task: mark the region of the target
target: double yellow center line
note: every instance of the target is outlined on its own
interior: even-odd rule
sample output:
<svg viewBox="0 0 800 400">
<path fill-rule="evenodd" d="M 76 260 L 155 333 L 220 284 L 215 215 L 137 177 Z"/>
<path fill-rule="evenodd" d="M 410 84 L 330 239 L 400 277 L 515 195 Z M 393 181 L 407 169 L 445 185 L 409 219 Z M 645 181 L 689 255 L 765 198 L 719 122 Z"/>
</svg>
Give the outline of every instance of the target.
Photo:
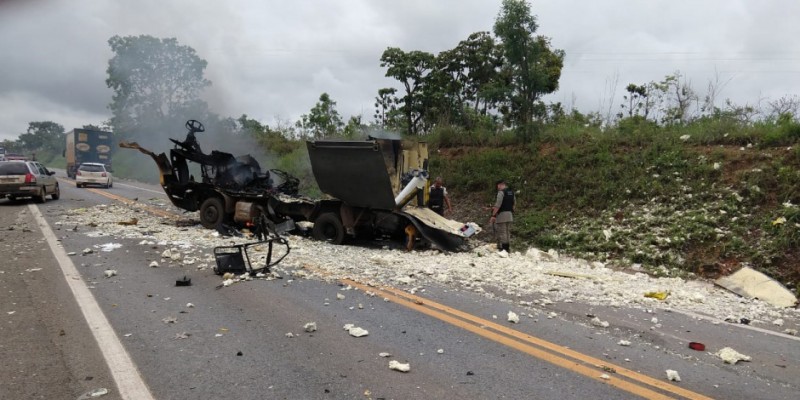
<svg viewBox="0 0 800 400">
<path fill-rule="evenodd" d="M 452 325 L 534 357 L 640 397 L 650 399 L 670 399 L 678 397 L 689 399 L 712 399 L 703 395 L 602 360 L 590 356 L 557 344 L 547 341 L 422 297 L 388 286 L 374 287 L 349 279 L 341 279 L 341 283 L 374 293 L 415 311 Z M 135 201 L 102 190 L 88 189 L 92 192 L 130 205 L 135 204 L 146 211 L 155 215 L 172 219 L 178 218 L 175 214 L 164 210 L 139 204 Z M 602 376 L 607 371 L 612 371 L 607 379 Z M 305 268 L 315 269 L 309 265 Z"/>
<path fill-rule="evenodd" d="M 413 294 L 391 287 L 376 288 L 348 279 L 344 279 L 339 282 L 367 291 L 373 292 L 398 304 L 468 331 L 493 341 L 595 380 L 608 384 L 635 395 L 650 399 L 666 399 L 675 398 L 662 393 L 666 392 L 688 399 L 710 399 L 709 397 L 607 362 L 493 322 Z M 605 371 L 603 367 L 614 371 L 607 380 L 601 377 Z"/>
</svg>

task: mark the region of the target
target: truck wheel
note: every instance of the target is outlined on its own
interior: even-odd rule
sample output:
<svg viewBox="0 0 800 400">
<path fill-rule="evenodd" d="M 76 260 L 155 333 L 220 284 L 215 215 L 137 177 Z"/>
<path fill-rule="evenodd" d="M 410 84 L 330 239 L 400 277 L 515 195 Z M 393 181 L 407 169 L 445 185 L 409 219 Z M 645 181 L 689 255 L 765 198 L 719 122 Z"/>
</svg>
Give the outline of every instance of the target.
<svg viewBox="0 0 800 400">
<path fill-rule="evenodd" d="M 39 194 L 36 196 L 34 198 L 37 203 L 45 203 L 47 194 L 43 186 L 42 188 L 40 188 Z"/>
<path fill-rule="evenodd" d="M 58 200 L 60 197 L 60 188 L 57 182 L 55 186 L 55 191 L 51 194 L 51 198 L 54 200 Z"/>
<path fill-rule="evenodd" d="M 313 232 L 313 237 L 318 240 L 327 241 L 334 244 L 341 244 L 344 242 L 345 232 L 343 225 L 338 216 L 332 212 L 328 212 L 321 215 L 314 221 Z"/>
<path fill-rule="evenodd" d="M 223 203 L 221 199 L 217 197 L 208 197 L 202 204 L 199 211 L 201 224 L 206 228 L 210 229 L 214 229 L 217 225 L 223 221 L 225 213 Z"/>
</svg>

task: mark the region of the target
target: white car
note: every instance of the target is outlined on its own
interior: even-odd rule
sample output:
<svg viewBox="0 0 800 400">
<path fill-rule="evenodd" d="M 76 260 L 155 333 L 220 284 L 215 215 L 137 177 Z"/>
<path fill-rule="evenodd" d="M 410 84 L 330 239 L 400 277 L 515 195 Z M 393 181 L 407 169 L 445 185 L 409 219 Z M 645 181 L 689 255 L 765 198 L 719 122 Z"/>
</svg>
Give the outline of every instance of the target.
<svg viewBox="0 0 800 400">
<path fill-rule="evenodd" d="M 113 178 L 111 173 L 105 165 L 101 163 L 83 163 L 78 168 L 76 172 L 76 186 L 80 188 L 90 184 L 97 185 L 107 188 L 113 187 Z"/>
</svg>

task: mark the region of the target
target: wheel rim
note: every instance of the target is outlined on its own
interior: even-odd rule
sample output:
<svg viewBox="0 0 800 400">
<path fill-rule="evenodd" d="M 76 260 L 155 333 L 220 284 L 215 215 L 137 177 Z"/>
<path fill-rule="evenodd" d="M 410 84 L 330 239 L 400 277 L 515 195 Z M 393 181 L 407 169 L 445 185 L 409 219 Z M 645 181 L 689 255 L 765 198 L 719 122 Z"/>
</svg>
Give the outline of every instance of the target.
<svg viewBox="0 0 800 400">
<path fill-rule="evenodd" d="M 206 207 L 203 213 L 203 218 L 208 222 L 216 223 L 218 221 L 219 215 L 219 211 L 216 206 L 211 205 L 213 206 L 210 206 Z"/>
</svg>

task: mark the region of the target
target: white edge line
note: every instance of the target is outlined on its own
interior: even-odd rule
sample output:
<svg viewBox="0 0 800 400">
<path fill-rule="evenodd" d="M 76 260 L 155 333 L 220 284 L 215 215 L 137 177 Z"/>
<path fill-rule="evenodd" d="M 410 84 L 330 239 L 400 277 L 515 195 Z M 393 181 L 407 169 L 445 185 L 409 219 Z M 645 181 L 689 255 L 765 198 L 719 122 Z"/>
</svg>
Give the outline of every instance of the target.
<svg viewBox="0 0 800 400">
<path fill-rule="evenodd" d="M 733 323 L 726 322 L 717 318 L 711 317 L 685 310 L 671 309 L 661 309 L 665 311 L 683 314 L 687 316 L 719 323 L 721 325 L 723 324 L 727 326 L 750 330 L 783 338 L 798 341 L 800 341 L 800 337 L 753 326 Z"/>
<path fill-rule="evenodd" d="M 166 198 L 166 193 L 162 190 L 163 191 L 158 191 L 140 187 L 132 185 L 121 183 L 117 181 L 118 182 L 114 182 L 115 185 L 132 188 L 140 190 L 142 190 L 162 195 Z"/>
<path fill-rule="evenodd" d="M 34 217 L 60 267 L 65 279 L 73 294 L 108 366 L 122 399 L 139 400 L 145 400 L 154 399 L 138 370 L 102 311 L 100 307 L 63 248 L 59 245 L 56 237 L 37 207 L 29 203 L 28 208 Z"/>
</svg>

